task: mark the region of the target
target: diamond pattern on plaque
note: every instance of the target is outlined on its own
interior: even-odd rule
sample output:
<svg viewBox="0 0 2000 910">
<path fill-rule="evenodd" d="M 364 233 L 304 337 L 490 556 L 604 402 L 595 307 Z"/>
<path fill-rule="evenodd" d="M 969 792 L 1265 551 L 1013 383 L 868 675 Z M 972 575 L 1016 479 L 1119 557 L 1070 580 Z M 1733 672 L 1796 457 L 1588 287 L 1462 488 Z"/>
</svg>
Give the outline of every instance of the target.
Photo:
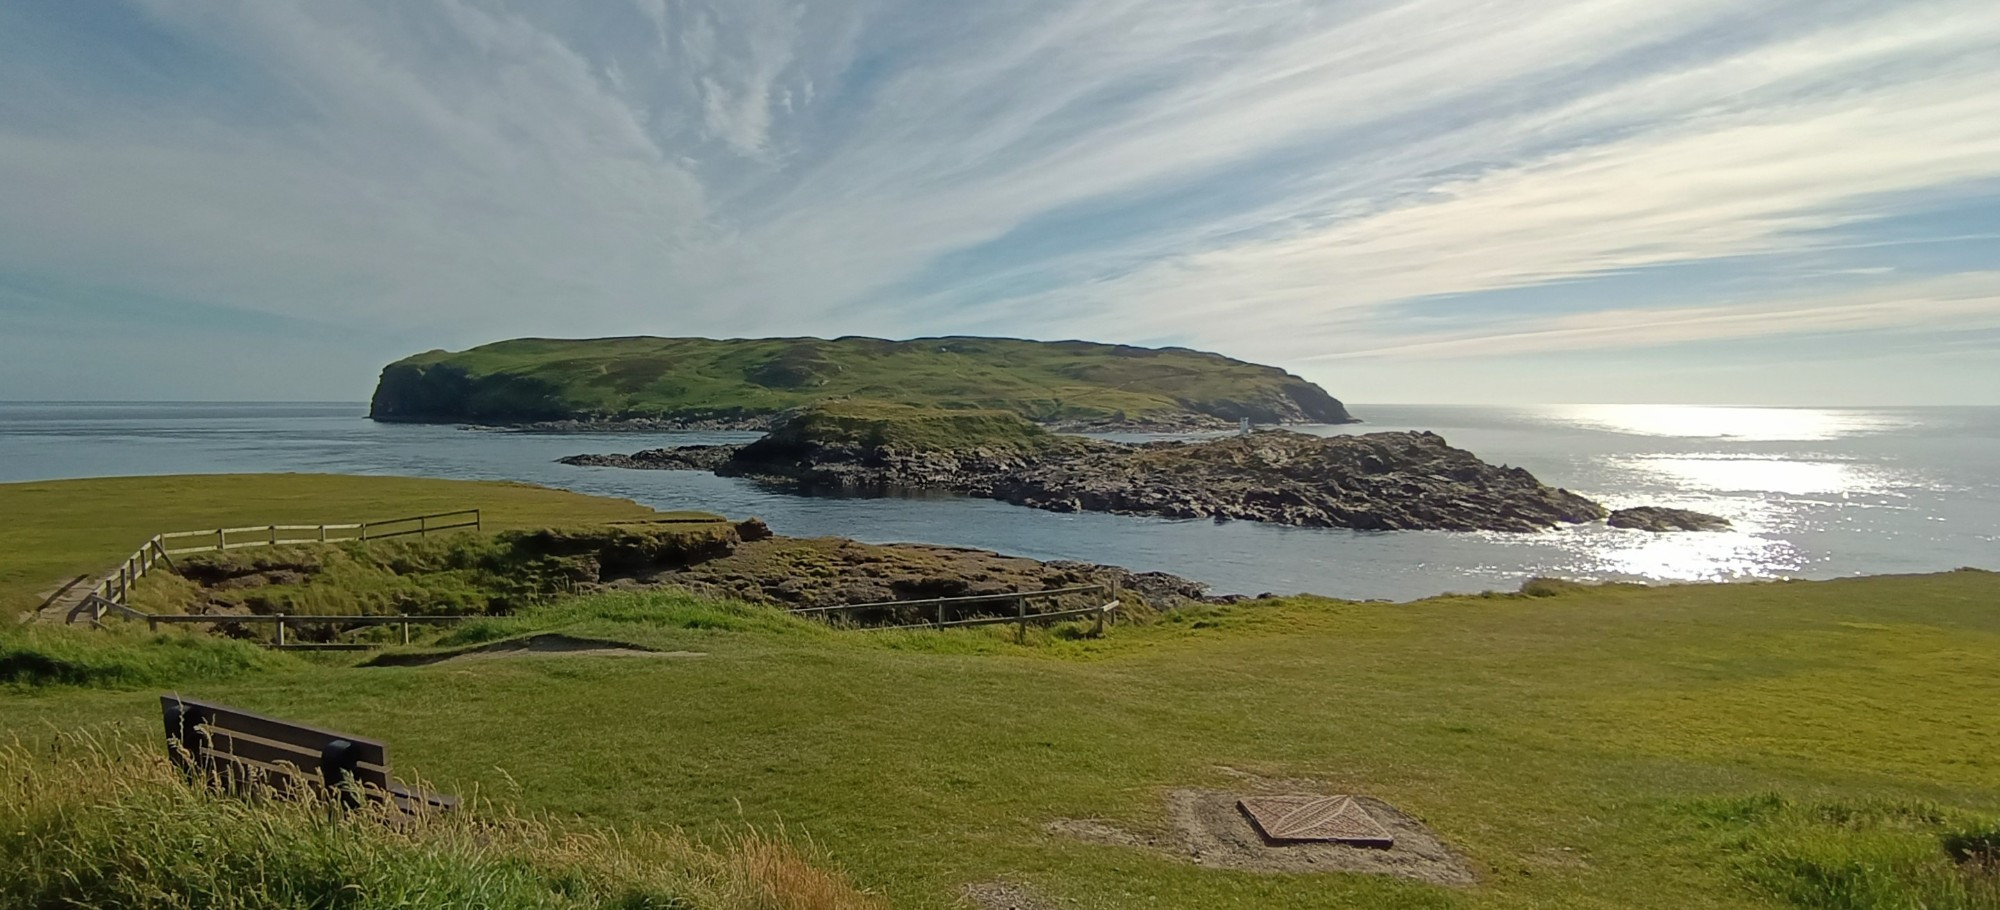
<svg viewBox="0 0 2000 910">
<path fill-rule="evenodd" d="M 1264 837 L 1272 841 L 1297 842 L 1331 842 L 1365 846 L 1391 847 L 1394 842 L 1393 836 L 1352 796 L 1290 796 L 1243 797 L 1237 804 Z"/>
</svg>

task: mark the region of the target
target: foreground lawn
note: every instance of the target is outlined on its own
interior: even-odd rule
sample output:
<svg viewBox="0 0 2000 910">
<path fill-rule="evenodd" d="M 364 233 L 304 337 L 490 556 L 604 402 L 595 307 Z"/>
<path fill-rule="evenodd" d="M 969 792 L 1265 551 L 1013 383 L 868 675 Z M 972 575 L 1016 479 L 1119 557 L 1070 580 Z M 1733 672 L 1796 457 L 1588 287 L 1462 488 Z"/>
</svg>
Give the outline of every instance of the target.
<svg viewBox="0 0 2000 910">
<path fill-rule="evenodd" d="M 1779 584 L 1546 590 L 1551 596 L 1449 597 L 1395 606 L 1300 598 L 1190 611 L 1093 642 L 1041 636 L 1024 647 L 978 632 L 915 635 L 827 631 L 763 611 L 666 595 L 612 596 L 537 610 L 466 637 L 555 627 L 707 655 L 666 660 L 541 656 L 452 661 L 425 667 L 365 668 L 296 659 L 238 662 L 177 687 L 193 695 L 389 740 L 399 770 L 417 770 L 442 787 L 589 824 L 679 827 L 719 843 L 751 826 L 788 832 L 896 907 L 955 907 L 962 885 L 1006 877 L 1076 907 L 1265 908 L 1989 907 L 1997 897 L 1951 867 L 1942 836 L 1992 828 L 2000 802 L 2000 575 L 1968 571 L 1935 576 Z M 1244 775 L 1322 780 L 1332 791 L 1373 794 L 1419 817 L 1471 859 L 1481 883 L 1458 889 L 1347 874 L 1277 875 L 1205 869 L 1169 851 L 1085 843 L 1045 831 L 1050 820 L 1088 817 L 1141 833 L 1169 835 L 1162 795 L 1178 787 L 1240 787 Z M 38 743 L 57 731 L 96 726 L 138 743 L 158 741 L 157 689 L 48 686 L 0 695 L 0 725 Z"/>
<path fill-rule="evenodd" d="M 47 590 L 80 574 L 107 572 L 155 533 L 229 526 L 362 522 L 478 507 L 487 530 L 597 522 L 650 516 L 654 511 L 635 503 L 520 484 L 407 478 L 285 474 L 100 478 L 0 485 L 0 614 L 7 618 L 34 607 Z"/>
</svg>

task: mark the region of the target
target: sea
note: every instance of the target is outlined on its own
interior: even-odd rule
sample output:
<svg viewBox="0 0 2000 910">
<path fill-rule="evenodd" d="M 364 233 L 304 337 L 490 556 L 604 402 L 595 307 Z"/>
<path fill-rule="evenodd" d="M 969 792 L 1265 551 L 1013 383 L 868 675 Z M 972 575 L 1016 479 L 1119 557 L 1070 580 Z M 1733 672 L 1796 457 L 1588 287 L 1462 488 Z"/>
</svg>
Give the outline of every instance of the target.
<svg viewBox="0 0 2000 910">
<path fill-rule="evenodd" d="M 560 455 L 753 440 L 754 433 L 545 433 L 371 422 L 360 403 L 0 402 L 0 483 L 118 475 L 242 472 L 309 472 L 518 481 L 629 499 L 662 509 L 702 509 L 734 517 L 761 516 L 782 534 L 963 546 L 1043 559 L 1069 559 L 1169 572 L 1207 583 L 1218 593 L 1315 593 L 1344 598 L 1403 600 L 1450 592 L 1506 591 L 1537 575 L 1587 581 L 1708 582 L 1930 572 L 1969 566 L 2000 570 L 2000 408 L 1775 408 L 1645 405 L 1535 406 L 1349 405 L 1364 424 L 1294 428 L 1322 435 L 1429 429 L 1490 462 L 1514 465 L 1611 506 L 1661 505 L 1721 514 L 1735 524 L 1728 532 L 1657 534 L 1588 525 L 1535 533 L 1366 532 L 1293 528 L 1253 523 L 1054 513 L 961 496 L 801 496 L 703 473 L 574 467 L 555 463 Z M 331 521 L 394 516 L 328 516 Z"/>
</svg>

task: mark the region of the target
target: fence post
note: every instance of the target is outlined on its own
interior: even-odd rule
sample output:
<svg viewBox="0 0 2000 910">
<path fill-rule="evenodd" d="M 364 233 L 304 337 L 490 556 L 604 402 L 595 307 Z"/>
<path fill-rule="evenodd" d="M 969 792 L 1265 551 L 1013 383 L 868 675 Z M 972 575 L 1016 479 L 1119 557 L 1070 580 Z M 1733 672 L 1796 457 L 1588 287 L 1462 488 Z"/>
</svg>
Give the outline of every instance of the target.
<svg viewBox="0 0 2000 910">
<path fill-rule="evenodd" d="M 406 620 L 400 624 L 401 628 L 401 643 L 406 646 L 410 644 L 410 623 Z"/>
<path fill-rule="evenodd" d="M 473 512 L 475 520 L 475 531 L 479 532 L 483 532 L 483 517 L 480 509 L 474 509 Z"/>
<path fill-rule="evenodd" d="M 1027 625 L 1027 600 L 1026 595 L 1017 595 L 1015 599 L 1017 607 L 1017 643 L 1025 644 Z"/>
<path fill-rule="evenodd" d="M 216 550 L 221 551 L 226 550 L 226 529 L 218 528 L 216 532 L 217 537 L 216 544 Z"/>
<path fill-rule="evenodd" d="M 279 612 L 276 616 L 276 646 L 282 648 L 286 646 L 286 614 Z"/>
<path fill-rule="evenodd" d="M 420 538 L 427 538 L 427 522 L 428 516 L 419 516 L 418 518 L 420 527 L 419 530 L 420 534 Z"/>
<path fill-rule="evenodd" d="M 943 599 L 939 599 L 937 606 L 937 626 L 941 629 L 945 626 L 947 605 Z"/>
<path fill-rule="evenodd" d="M 318 531 L 319 541 L 323 543 L 327 541 L 327 526 L 323 524 L 319 526 Z"/>
<path fill-rule="evenodd" d="M 273 525 L 268 527 L 269 541 L 270 545 L 276 545 L 278 541 L 276 525 Z"/>
</svg>

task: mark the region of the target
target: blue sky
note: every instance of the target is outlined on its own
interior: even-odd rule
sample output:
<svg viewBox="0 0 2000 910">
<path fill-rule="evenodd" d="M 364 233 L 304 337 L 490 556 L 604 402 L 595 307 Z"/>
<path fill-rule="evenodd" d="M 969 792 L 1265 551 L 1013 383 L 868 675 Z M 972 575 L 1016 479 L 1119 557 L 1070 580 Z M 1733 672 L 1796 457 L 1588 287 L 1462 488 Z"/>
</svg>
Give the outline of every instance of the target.
<svg viewBox="0 0 2000 910">
<path fill-rule="evenodd" d="M 517 336 L 979 333 L 1195 346 L 1290 367 L 1350 401 L 2000 404 L 2000 5 L 1986 0 L 1550 0 L 1533 4 L 1462 0 L 1054 0 L 979 5 L 901 0 L 505 2 L 478 0 L 9 0 L 0 14 L 0 398 L 362 399 L 386 360 Z"/>
</svg>

